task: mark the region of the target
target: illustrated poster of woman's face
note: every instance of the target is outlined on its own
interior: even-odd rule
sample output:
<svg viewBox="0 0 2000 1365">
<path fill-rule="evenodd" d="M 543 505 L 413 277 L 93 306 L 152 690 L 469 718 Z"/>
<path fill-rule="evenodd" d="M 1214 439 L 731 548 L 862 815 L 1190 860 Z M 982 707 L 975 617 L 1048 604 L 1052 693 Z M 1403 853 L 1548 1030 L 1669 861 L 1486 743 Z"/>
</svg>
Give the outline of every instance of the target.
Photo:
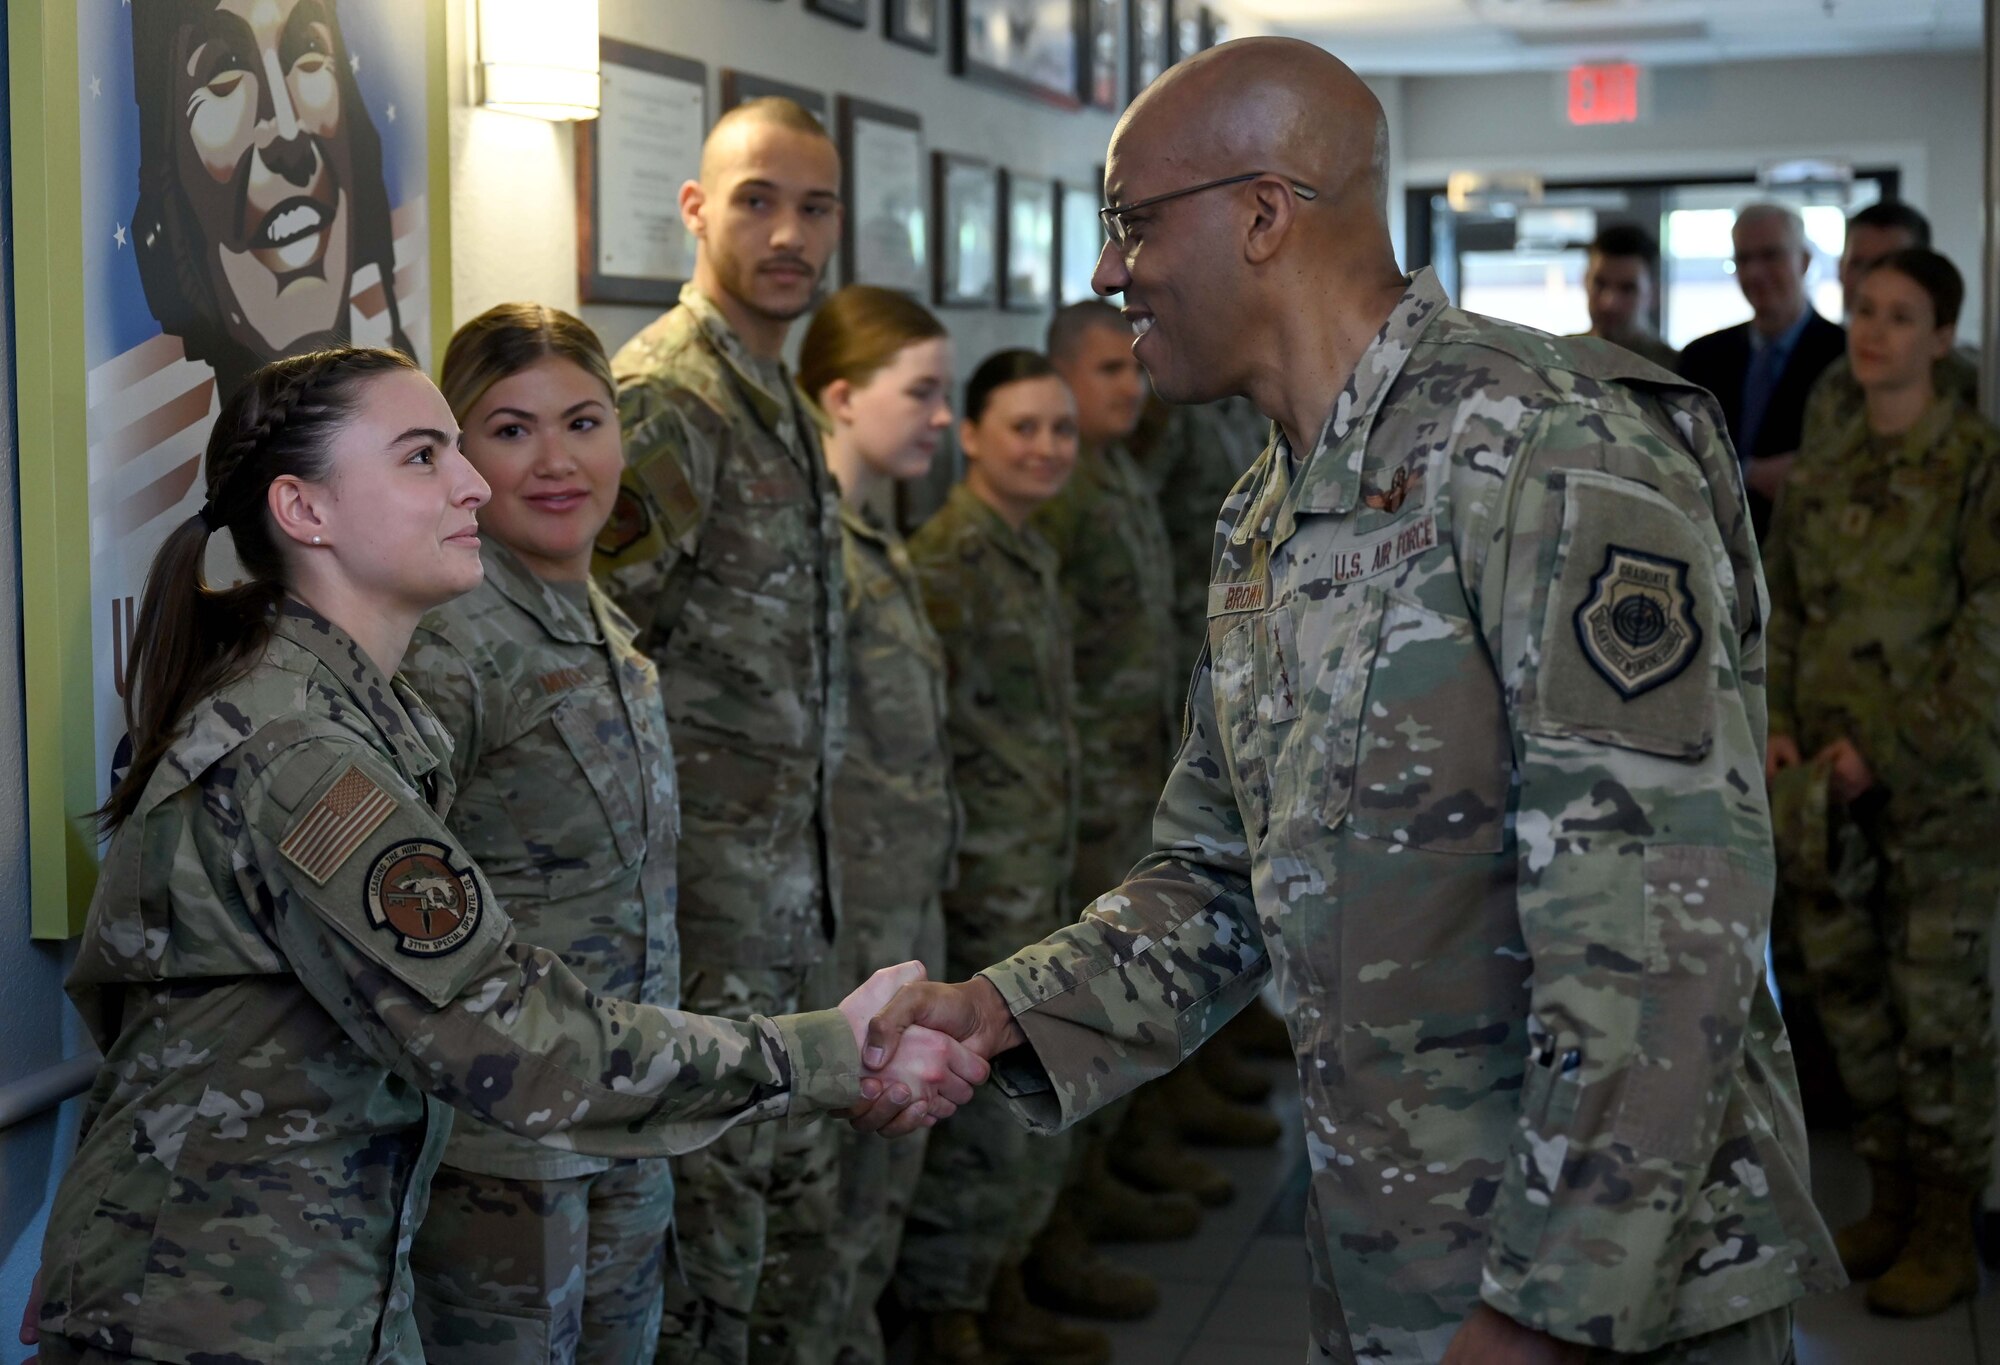
<svg viewBox="0 0 2000 1365">
<path fill-rule="evenodd" d="M 345 334 L 353 251 L 352 164 L 335 64 L 342 59 L 328 0 L 222 0 L 201 21 L 184 68 L 175 74 L 183 129 L 180 178 L 206 244 L 203 253 L 231 335 L 255 353 L 276 358 L 314 334 Z"/>
</svg>

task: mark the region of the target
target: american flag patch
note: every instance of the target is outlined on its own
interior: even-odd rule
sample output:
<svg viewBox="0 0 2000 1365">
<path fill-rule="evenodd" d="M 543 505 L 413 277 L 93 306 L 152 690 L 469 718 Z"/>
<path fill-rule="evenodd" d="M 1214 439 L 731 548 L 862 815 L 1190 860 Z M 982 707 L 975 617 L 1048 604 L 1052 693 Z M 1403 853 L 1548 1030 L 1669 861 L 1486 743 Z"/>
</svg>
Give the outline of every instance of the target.
<svg viewBox="0 0 2000 1365">
<path fill-rule="evenodd" d="M 396 799 L 353 763 L 286 836 L 279 851 L 317 884 L 323 885 L 397 807 Z"/>
</svg>

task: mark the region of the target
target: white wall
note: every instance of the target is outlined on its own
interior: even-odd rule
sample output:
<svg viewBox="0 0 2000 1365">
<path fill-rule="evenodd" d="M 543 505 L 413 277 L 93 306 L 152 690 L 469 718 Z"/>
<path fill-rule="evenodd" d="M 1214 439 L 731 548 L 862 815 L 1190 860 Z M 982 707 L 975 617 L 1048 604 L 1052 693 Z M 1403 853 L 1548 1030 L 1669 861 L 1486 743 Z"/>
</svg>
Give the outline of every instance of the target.
<svg viewBox="0 0 2000 1365">
<path fill-rule="evenodd" d="M 1648 119 L 1636 125 L 1581 129 L 1568 125 L 1558 93 L 1559 73 L 1404 78 L 1397 174 L 1408 184 L 1441 183 L 1452 170 L 1532 170 L 1552 179 L 1604 175 L 1624 178 L 1752 172 L 1763 162 L 1780 157 L 1817 156 L 1848 160 L 1858 167 L 1895 166 L 1902 171 L 1902 195 L 1932 218 L 1938 247 L 1966 273 L 1975 316 L 1980 290 L 1983 196 L 1982 127 L 1984 92 L 1980 57 L 1970 54 L 1883 56 L 1653 68 Z"/>
<path fill-rule="evenodd" d="M 711 120 L 720 108 L 720 71 L 728 67 L 835 95 L 851 94 L 918 113 L 926 148 L 972 154 L 1021 172 L 1092 184 L 1116 119 L 1102 111 L 1068 112 L 952 76 L 946 51 L 930 56 L 886 41 L 879 28 L 880 6 L 873 5 L 875 26 L 857 30 L 808 12 L 797 0 L 776 4 L 729 0 L 602 0 L 600 27 L 604 35 L 700 61 L 708 67 Z M 657 309 L 607 305 L 576 306 L 573 133 L 568 128 L 465 107 L 464 0 L 453 0 L 453 319 L 459 323 L 501 300 L 529 298 L 579 311 L 614 349 L 653 317 Z M 955 309 L 940 313 L 954 333 L 962 369 L 1002 345 L 1040 345 L 1047 316 Z"/>
</svg>

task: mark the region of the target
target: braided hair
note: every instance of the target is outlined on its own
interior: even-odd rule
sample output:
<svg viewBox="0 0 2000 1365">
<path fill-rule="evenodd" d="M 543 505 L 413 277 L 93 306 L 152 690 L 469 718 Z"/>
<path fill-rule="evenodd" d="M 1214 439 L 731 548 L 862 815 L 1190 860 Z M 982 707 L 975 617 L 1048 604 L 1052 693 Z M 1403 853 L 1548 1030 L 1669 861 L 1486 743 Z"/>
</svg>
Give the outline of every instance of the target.
<svg viewBox="0 0 2000 1365">
<path fill-rule="evenodd" d="M 194 705 L 244 674 L 261 658 L 286 589 L 284 557 L 267 510 L 268 488 L 280 476 L 321 483 L 329 474 L 334 436 L 359 410 L 362 387 L 375 376 L 418 369 L 406 355 L 388 350 L 343 347 L 281 359 L 255 370 L 224 405 L 210 433 L 204 456 L 206 502 L 198 512 L 169 534 L 149 567 L 123 693 L 133 760 L 97 816 L 106 829 L 115 829 L 134 812 L 155 768 L 178 738 Z M 203 569 L 210 533 L 228 529 L 245 581 L 217 590 L 204 582 Z"/>
</svg>

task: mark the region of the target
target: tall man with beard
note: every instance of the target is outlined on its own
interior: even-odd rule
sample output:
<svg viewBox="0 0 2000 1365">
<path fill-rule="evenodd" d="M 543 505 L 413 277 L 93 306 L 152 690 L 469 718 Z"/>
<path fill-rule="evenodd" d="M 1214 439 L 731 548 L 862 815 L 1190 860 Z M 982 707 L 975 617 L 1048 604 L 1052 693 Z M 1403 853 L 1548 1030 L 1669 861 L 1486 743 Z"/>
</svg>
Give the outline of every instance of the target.
<svg viewBox="0 0 2000 1365">
<path fill-rule="evenodd" d="M 846 711 L 838 500 L 805 405 L 779 356 L 793 321 L 807 311 L 841 228 L 839 155 L 819 122 L 790 100 L 762 98 L 721 118 L 706 140 L 699 179 L 681 188 L 682 218 L 698 241 L 696 269 L 678 304 L 623 347 L 612 361 L 629 464 L 617 506 L 597 548 L 596 569 L 639 628 L 638 643 L 654 660 L 684 783 L 679 917 L 684 1008 L 739 1018 L 794 1009 L 820 987 L 837 921 L 838 890 L 829 856 L 832 787 Z M 837 1341 L 837 1322 L 815 1323 L 827 1297 L 792 1273 L 789 1249 L 825 1238 L 835 1218 L 836 1149 L 830 1132 L 814 1126 L 737 1132 L 677 1163 L 676 1223 L 686 1284 L 669 1281 L 659 1360 L 712 1365 L 812 1359 Z"/>
</svg>

